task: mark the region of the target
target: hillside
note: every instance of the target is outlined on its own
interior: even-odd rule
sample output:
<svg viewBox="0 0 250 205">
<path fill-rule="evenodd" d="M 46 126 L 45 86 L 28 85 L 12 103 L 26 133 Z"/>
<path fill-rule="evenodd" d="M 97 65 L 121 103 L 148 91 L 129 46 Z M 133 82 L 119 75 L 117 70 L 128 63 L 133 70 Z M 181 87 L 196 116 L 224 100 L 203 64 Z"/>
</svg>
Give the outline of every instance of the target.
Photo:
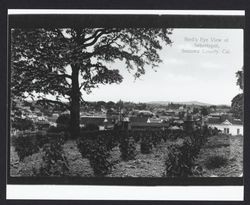
<svg viewBox="0 0 250 205">
<path fill-rule="evenodd" d="M 171 103 L 178 104 L 192 105 L 207 106 L 211 106 L 212 104 L 205 103 L 197 101 L 188 101 L 180 102 L 164 101 L 152 101 L 147 103 L 152 104 L 154 104 L 167 105 Z"/>
</svg>

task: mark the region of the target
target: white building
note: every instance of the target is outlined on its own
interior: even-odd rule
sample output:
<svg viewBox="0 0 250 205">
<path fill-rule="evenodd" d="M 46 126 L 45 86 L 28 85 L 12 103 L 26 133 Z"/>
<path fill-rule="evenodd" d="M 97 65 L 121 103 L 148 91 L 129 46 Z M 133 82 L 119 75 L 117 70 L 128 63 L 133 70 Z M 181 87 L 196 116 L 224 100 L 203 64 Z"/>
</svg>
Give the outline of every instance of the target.
<svg viewBox="0 0 250 205">
<path fill-rule="evenodd" d="M 215 128 L 215 127 L 220 130 L 223 131 L 221 132 L 225 134 L 238 135 L 243 135 L 243 125 L 237 124 L 233 124 L 227 120 L 226 120 L 220 124 L 208 124 L 209 127 Z"/>
<path fill-rule="evenodd" d="M 161 123 L 164 121 L 162 119 L 154 117 L 150 118 L 148 118 L 147 123 Z"/>
</svg>

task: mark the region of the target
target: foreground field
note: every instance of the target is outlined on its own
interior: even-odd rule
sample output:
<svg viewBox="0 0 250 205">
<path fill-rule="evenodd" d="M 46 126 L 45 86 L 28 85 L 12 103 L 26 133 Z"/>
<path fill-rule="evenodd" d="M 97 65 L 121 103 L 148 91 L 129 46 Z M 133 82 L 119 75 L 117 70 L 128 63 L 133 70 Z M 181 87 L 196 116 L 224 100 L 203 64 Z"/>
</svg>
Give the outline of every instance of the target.
<svg viewBox="0 0 250 205">
<path fill-rule="evenodd" d="M 197 166 L 201 171 L 199 176 L 210 177 L 237 177 L 242 175 L 243 171 L 243 136 L 232 136 L 220 135 L 210 137 L 205 145 L 201 150 L 199 156 L 196 161 Z M 109 177 L 162 177 L 165 170 L 165 161 L 168 151 L 168 146 L 172 143 L 176 143 L 176 141 L 169 141 L 160 144 L 154 148 L 151 154 L 141 154 L 139 144 L 136 149 L 137 152 L 135 160 L 125 161 L 120 160 L 120 152 L 118 147 L 115 147 L 112 151 L 110 160 L 114 165 L 111 173 L 106 176 Z M 72 176 L 89 177 L 94 176 L 90 165 L 88 159 L 82 158 L 80 153 L 77 148 L 75 141 L 69 140 L 63 146 L 63 150 L 64 150 L 69 163 L 69 175 Z M 25 158 L 23 162 L 20 162 L 18 156 L 15 151 L 14 147 L 11 147 L 10 172 L 10 176 L 33 176 L 33 170 L 39 168 L 42 162 L 42 152 L 34 154 Z M 208 162 L 215 156 L 220 159 L 224 160 L 222 164 L 220 164 L 215 167 L 208 166 Z"/>
<path fill-rule="evenodd" d="M 238 177 L 243 175 L 243 137 L 241 136 L 233 136 L 221 135 L 219 136 L 213 136 L 208 139 L 208 141 L 205 146 L 201 149 L 197 162 L 203 169 L 203 176 L 206 177 L 210 176 L 217 177 L 215 176 L 222 177 Z M 208 160 L 212 158 L 216 156 L 216 160 L 224 159 L 224 166 L 212 169 L 207 167 L 208 165 Z"/>
</svg>

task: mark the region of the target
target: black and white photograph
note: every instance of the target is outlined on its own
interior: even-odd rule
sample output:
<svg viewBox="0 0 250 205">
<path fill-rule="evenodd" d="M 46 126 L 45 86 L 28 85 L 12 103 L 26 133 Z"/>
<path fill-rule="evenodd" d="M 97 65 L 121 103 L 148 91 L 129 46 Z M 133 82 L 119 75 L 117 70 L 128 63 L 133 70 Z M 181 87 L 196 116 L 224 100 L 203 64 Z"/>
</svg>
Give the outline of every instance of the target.
<svg viewBox="0 0 250 205">
<path fill-rule="evenodd" d="M 10 106 L 9 121 L 9 178 L 29 178 L 38 179 L 42 177 L 59 179 L 75 177 L 87 179 L 114 178 L 134 179 L 145 178 L 151 179 L 206 178 L 243 178 L 243 148 L 244 134 L 243 130 L 244 51 L 243 28 L 183 27 L 165 24 L 154 26 L 124 25 L 121 18 L 121 25 L 87 25 L 78 23 L 70 25 L 61 23 L 56 26 L 32 26 L 9 25 L 9 102 Z"/>
</svg>

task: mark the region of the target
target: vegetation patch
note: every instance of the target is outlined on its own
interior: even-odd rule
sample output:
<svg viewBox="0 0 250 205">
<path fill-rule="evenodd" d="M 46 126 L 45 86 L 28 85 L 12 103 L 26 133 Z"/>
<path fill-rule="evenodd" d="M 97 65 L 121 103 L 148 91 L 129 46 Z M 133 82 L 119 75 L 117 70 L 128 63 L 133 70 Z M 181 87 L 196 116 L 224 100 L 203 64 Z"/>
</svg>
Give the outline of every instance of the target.
<svg viewBox="0 0 250 205">
<path fill-rule="evenodd" d="M 227 165 L 228 163 L 228 159 L 225 157 L 221 155 L 213 155 L 215 156 L 210 156 L 205 162 L 205 167 L 208 169 L 214 169 L 222 167 Z"/>
<path fill-rule="evenodd" d="M 152 139 L 151 141 L 151 136 L 146 135 L 146 136 L 143 137 L 141 141 L 141 153 L 143 154 L 147 154 L 151 153 L 153 146 Z"/>
<path fill-rule="evenodd" d="M 121 156 L 122 160 L 126 161 L 130 160 L 135 159 L 136 153 L 136 147 L 135 140 L 131 137 L 127 136 L 123 136 L 125 137 L 122 137 L 119 147 L 120 148 Z"/>
<path fill-rule="evenodd" d="M 77 141 L 77 146 L 83 158 L 87 158 L 88 159 L 93 170 L 95 176 L 104 176 L 110 172 L 112 167 L 112 162 L 111 164 L 109 160 L 110 156 L 110 152 L 113 146 L 111 144 L 112 139 L 104 136 L 102 135 L 96 136 L 98 137 L 85 136 L 81 138 Z M 111 143 L 106 143 L 109 142 Z"/>
<path fill-rule="evenodd" d="M 43 152 L 44 154 L 42 158 L 43 159 L 41 167 L 38 170 L 34 169 L 33 170 L 35 176 L 65 176 L 67 175 L 69 171 L 68 162 L 62 146 L 64 142 L 63 138 L 55 138 L 54 140 L 49 143 L 44 145 L 43 148 Z"/>
</svg>

